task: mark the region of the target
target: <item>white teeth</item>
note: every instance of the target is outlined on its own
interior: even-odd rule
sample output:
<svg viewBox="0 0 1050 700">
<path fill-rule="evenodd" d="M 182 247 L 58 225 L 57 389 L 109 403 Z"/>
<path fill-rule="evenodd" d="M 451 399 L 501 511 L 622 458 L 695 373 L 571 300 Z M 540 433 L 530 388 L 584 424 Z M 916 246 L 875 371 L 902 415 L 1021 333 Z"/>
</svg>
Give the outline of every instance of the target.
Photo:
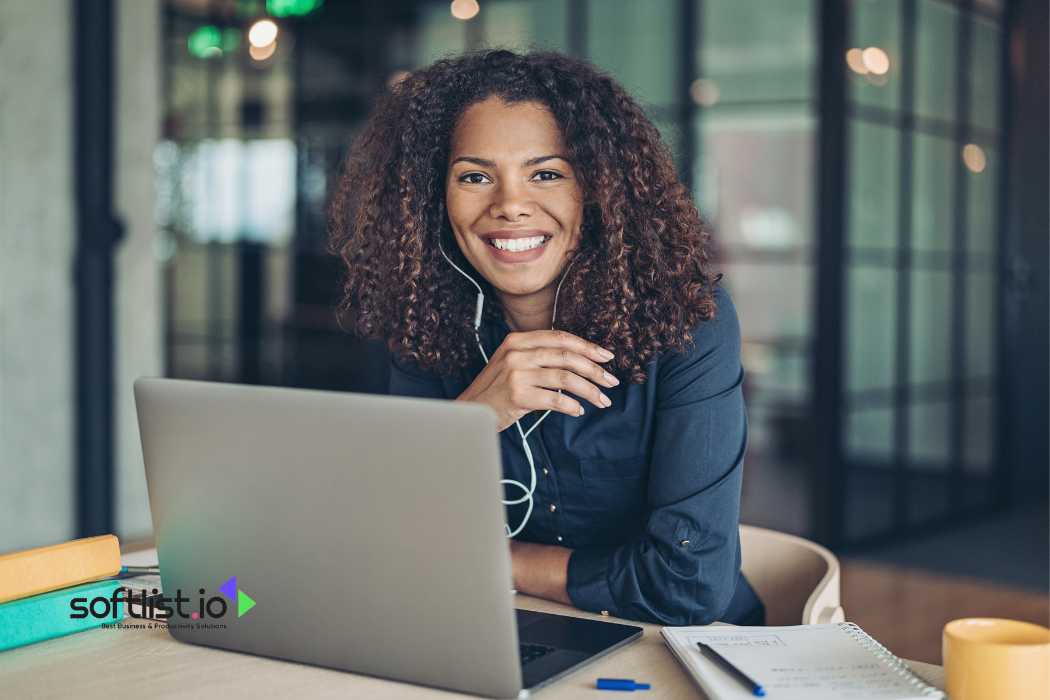
<svg viewBox="0 0 1050 700">
<path fill-rule="evenodd" d="M 539 236 L 521 239 L 501 239 L 495 238 L 491 239 L 494 246 L 499 249 L 514 252 L 519 252 L 536 248 L 544 244 L 545 236 Z"/>
</svg>

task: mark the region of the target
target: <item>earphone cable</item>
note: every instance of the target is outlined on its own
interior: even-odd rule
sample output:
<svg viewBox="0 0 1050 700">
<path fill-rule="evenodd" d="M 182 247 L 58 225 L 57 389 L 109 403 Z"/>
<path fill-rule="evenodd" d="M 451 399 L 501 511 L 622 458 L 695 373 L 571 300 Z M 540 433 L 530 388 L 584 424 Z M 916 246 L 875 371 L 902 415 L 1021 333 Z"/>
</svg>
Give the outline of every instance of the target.
<svg viewBox="0 0 1050 700">
<path fill-rule="evenodd" d="M 519 420 L 515 420 L 515 425 L 520 435 L 524 452 L 530 468 L 530 483 L 528 487 L 516 480 L 504 478 L 500 480 L 500 484 L 520 488 L 524 494 L 518 499 L 501 499 L 502 505 L 515 505 L 527 502 L 527 510 L 519 526 L 512 531 L 509 524 L 505 524 L 505 532 L 508 538 L 513 538 L 522 531 L 530 518 L 534 507 L 534 495 L 537 477 L 533 454 L 527 440 L 528 435 L 549 415 L 552 409 L 548 409 L 525 433 Z M 474 321 L 474 332 L 478 347 L 487 366 L 489 358 L 484 349 L 479 332 L 484 306 L 484 292 L 478 283 L 451 260 L 444 251 L 439 237 L 439 250 L 444 258 L 462 275 L 470 281 L 478 291 L 478 296 Z M 557 302 L 562 284 L 576 258 L 574 257 L 566 268 L 556 289 L 552 316 L 551 329 L 554 330 L 557 314 Z M 557 393 L 562 394 L 562 389 L 558 388 Z"/>
</svg>

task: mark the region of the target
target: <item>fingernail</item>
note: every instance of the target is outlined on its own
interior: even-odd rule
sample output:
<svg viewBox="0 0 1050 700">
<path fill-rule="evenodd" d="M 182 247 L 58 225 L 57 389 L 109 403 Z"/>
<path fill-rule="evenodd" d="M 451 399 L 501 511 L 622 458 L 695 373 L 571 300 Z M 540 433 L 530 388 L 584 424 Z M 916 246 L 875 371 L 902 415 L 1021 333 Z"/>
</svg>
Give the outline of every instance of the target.
<svg viewBox="0 0 1050 700">
<path fill-rule="evenodd" d="M 611 405 L 611 401 L 607 395 L 601 393 L 600 400 L 603 406 L 607 407 Z"/>
<path fill-rule="evenodd" d="M 608 382 L 614 385 L 619 385 L 619 380 L 614 376 L 607 372 L 603 372 L 604 379 Z"/>
<path fill-rule="evenodd" d="M 614 357 L 614 353 L 608 350 L 603 348 L 599 348 L 599 353 L 605 360 L 609 360 Z"/>
</svg>

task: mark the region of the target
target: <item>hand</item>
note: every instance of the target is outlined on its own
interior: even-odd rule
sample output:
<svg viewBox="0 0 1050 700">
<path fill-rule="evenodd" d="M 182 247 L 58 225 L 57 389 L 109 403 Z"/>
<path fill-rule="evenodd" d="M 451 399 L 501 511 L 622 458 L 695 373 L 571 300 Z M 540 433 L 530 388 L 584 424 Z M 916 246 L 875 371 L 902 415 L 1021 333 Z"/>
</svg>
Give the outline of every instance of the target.
<svg viewBox="0 0 1050 700">
<path fill-rule="evenodd" d="M 533 410 L 553 410 L 575 417 L 583 414 L 582 405 L 572 397 L 557 393 L 558 389 L 568 390 L 602 409 L 612 404 L 596 384 L 611 388 L 620 382 L 597 364 L 611 360 L 614 354 L 567 331 L 544 330 L 509 333 L 491 357 L 485 368 L 457 400 L 485 403 L 495 410 L 498 417 L 498 430 L 502 431 Z"/>
</svg>

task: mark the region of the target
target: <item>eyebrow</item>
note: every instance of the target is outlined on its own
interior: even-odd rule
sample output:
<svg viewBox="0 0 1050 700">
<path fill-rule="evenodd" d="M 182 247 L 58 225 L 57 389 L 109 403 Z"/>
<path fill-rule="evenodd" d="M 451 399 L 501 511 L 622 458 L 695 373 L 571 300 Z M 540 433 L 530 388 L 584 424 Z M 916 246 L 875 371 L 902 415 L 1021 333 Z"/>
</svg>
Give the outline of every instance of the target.
<svg viewBox="0 0 1050 700">
<path fill-rule="evenodd" d="M 474 156 L 461 156 L 452 161 L 452 165 L 462 161 L 475 164 L 484 167 L 495 168 L 496 164 L 494 161 Z M 525 167 L 534 166 L 549 160 L 556 159 L 560 159 L 569 162 L 565 156 L 553 154 L 531 158 L 521 163 Z"/>
</svg>

